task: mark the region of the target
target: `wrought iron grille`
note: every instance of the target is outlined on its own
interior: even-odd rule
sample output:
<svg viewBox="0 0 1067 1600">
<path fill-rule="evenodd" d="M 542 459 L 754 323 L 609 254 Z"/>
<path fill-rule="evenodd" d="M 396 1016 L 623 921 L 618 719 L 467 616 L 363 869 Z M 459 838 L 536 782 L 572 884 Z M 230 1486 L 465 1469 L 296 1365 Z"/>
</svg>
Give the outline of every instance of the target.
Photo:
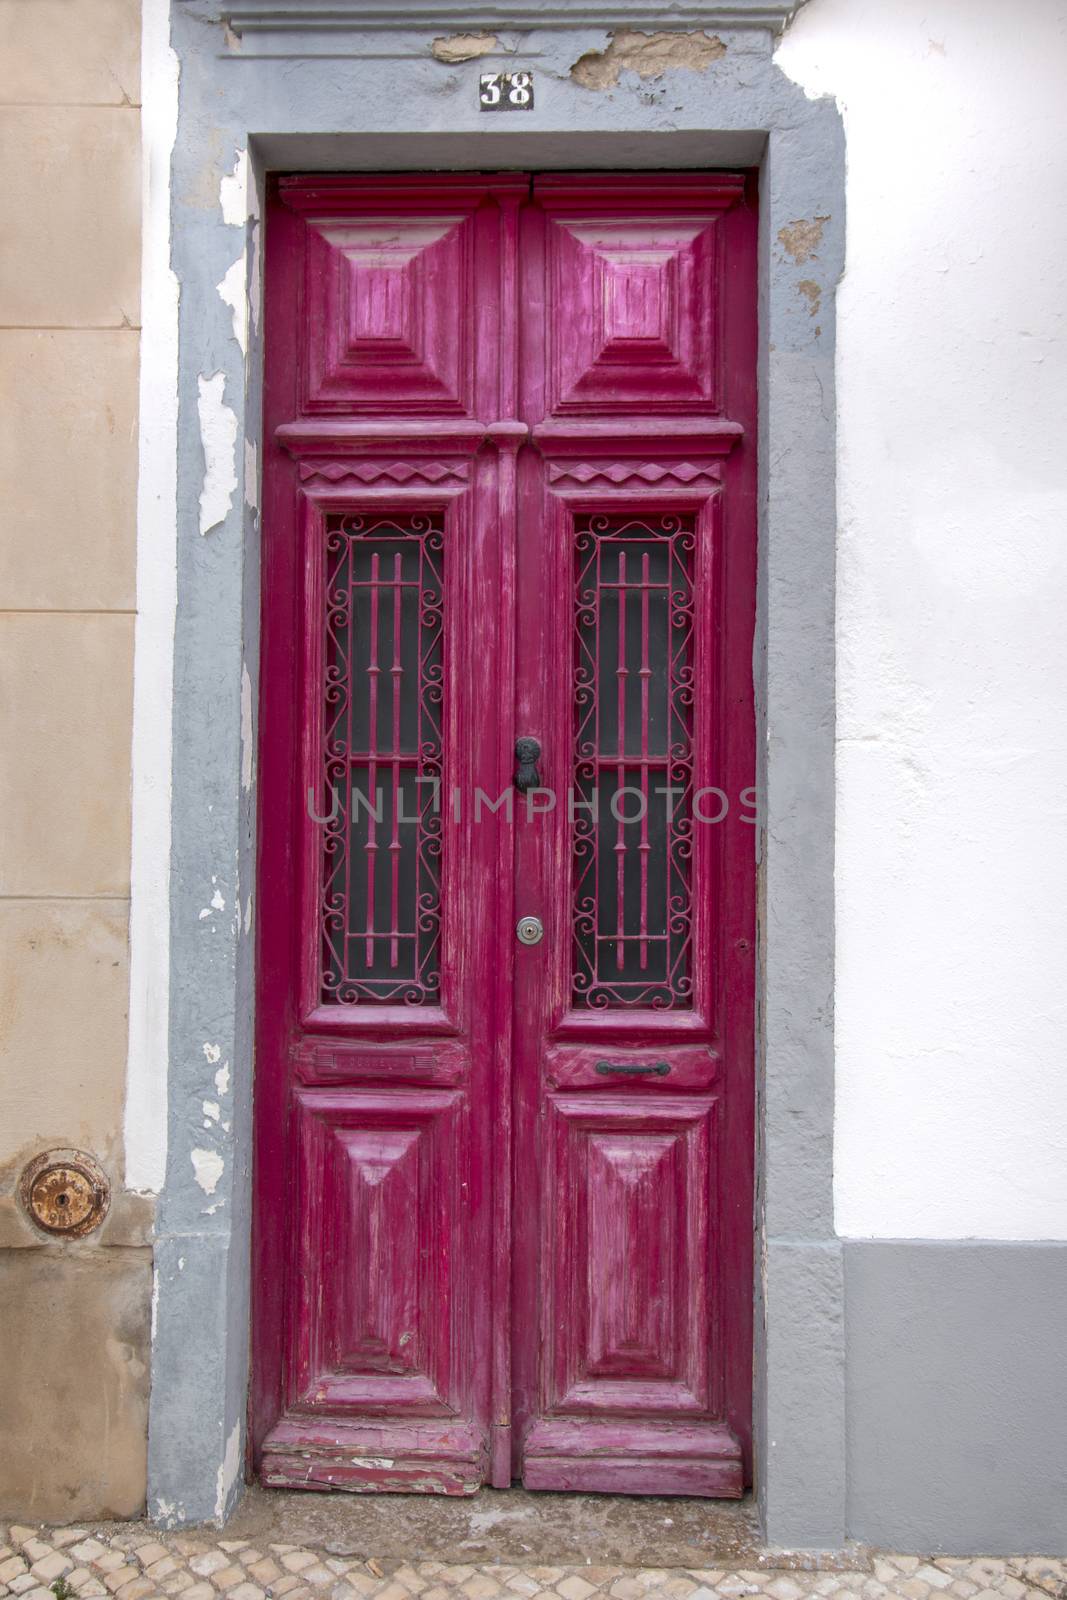
<svg viewBox="0 0 1067 1600">
<path fill-rule="evenodd" d="M 685 1008 L 691 1006 L 693 717 L 693 565 L 695 537 L 693 517 L 672 514 L 618 517 L 598 514 L 581 517 L 576 524 L 575 719 L 573 826 L 573 999 L 576 1006 L 603 1009 L 622 1007 Z"/>
<path fill-rule="evenodd" d="M 322 1001 L 327 1004 L 377 1003 L 432 1004 L 439 1002 L 440 886 L 442 836 L 439 793 L 442 768 L 444 541 L 440 514 L 348 515 L 329 519 L 325 543 L 324 785 L 327 821 L 323 830 L 321 887 Z"/>
</svg>

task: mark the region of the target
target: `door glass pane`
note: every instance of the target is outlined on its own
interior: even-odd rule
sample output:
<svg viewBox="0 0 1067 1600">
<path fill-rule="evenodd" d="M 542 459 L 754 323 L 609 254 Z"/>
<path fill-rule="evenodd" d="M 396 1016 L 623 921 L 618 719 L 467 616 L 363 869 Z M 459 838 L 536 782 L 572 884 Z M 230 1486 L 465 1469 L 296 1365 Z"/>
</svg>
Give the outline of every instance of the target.
<svg viewBox="0 0 1067 1600">
<path fill-rule="evenodd" d="M 576 527 L 575 725 L 573 835 L 574 879 L 573 1002 L 580 1007 L 688 1008 L 691 1004 L 692 728 L 693 724 L 692 603 L 693 517 L 688 515 L 596 516 L 579 517 Z"/>
<path fill-rule="evenodd" d="M 379 1003 L 436 1004 L 439 999 L 441 821 L 439 795 L 442 763 L 443 640 L 442 619 L 444 571 L 443 530 L 440 514 L 367 515 L 330 518 L 326 537 L 324 721 L 324 812 L 333 814 L 323 829 L 321 884 L 322 1002 L 328 1004 Z"/>
</svg>

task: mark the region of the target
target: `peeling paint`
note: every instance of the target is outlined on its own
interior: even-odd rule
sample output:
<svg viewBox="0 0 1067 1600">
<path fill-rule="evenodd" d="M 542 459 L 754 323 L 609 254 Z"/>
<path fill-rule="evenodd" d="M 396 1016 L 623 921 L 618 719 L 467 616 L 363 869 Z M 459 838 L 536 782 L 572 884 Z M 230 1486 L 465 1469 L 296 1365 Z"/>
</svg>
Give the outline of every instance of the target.
<svg viewBox="0 0 1067 1600">
<path fill-rule="evenodd" d="M 260 326 L 262 280 L 261 251 L 261 231 L 258 219 L 253 223 L 251 244 L 252 260 L 251 272 L 248 284 L 248 298 L 253 330 L 258 333 Z"/>
<path fill-rule="evenodd" d="M 237 488 L 236 459 L 237 416 L 224 400 L 225 376 L 220 370 L 210 377 L 198 376 L 198 416 L 205 466 L 203 482 L 199 498 L 199 532 L 205 535 L 223 522 L 231 509 L 234 492 Z"/>
<path fill-rule="evenodd" d="M 213 1195 L 224 1170 L 224 1162 L 222 1156 L 215 1150 L 196 1148 L 189 1151 L 196 1181 L 206 1195 Z"/>
<path fill-rule="evenodd" d="M 241 149 L 236 152 L 233 172 L 222 177 L 219 188 L 220 208 L 225 224 L 244 227 L 248 217 L 248 169 L 247 150 Z"/>
<path fill-rule="evenodd" d="M 253 907 L 253 898 L 251 894 L 247 898 L 245 909 L 244 918 L 244 933 L 246 937 L 250 934 L 252 921 Z"/>
<path fill-rule="evenodd" d="M 158 1496 L 152 1503 L 153 1507 L 152 1520 L 164 1529 L 176 1526 L 185 1522 L 186 1518 L 184 1505 Z"/>
<path fill-rule="evenodd" d="M 201 909 L 198 915 L 201 921 L 211 917 L 217 912 L 226 910 L 226 902 L 220 890 L 216 887 L 208 906 Z"/>
<path fill-rule="evenodd" d="M 204 1100 L 202 1106 L 205 1118 L 210 1122 L 219 1122 L 221 1114 L 221 1109 L 218 1103 L 208 1100 Z"/>
<path fill-rule="evenodd" d="M 809 314 L 812 318 L 818 314 L 821 303 L 821 288 L 818 283 L 810 279 L 804 279 L 797 284 L 798 293 L 805 297 L 808 301 L 809 307 Z"/>
<path fill-rule="evenodd" d="M 616 87 L 622 70 L 632 71 L 643 79 L 659 78 L 665 71 L 679 69 L 704 73 L 711 64 L 725 56 L 727 47 L 719 37 L 702 31 L 646 33 L 621 29 L 612 35 L 608 46 L 602 51 L 590 51 L 580 57 L 571 68 L 570 77 L 584 88 L 600 90 Z"/>
<path fill-rule="evenodd" d="M 254 745 L 252 695 L 252 688 L 247 666 L 243 662 L 241 682 L 241 787 L 246 794 L 251 791 L 254 766 Z"/>
<path fill-rule="evenodd" d="M 214 1079 L 217 1091 L 220 1096 L 228 1094 L 230 1075 L 229 1063 L 225 1062 L 216 1071 Z"/>
<path fill-rule="evenodd" d="M 258 510 L 258 455 L 256 442 L 246 436 L 244 447 L 244 498 L 246 506 L 251 510 Z"/>
<path fill-rule="evenodd" d="M 797 219 L 782 227 L 776 236 L 786 252 L 798 266 L 816 255 L 821 242 L 825 225 L 830 219 L 829 215 L 821 215 L 808 220 Z"/>
<path fill-rule="evenodd" d="M 228 1498 L 233 1487 L 237 1481 L 241 1465 L 241 1429 L 239 1420 L 234 1426 L 228 1438 L 223 1460 L 218 1468 L 215 1512 L 217 1520 L 221 1523 L 225 1518 Z"/>
<path fill-rule="evenodd" d="M 221 1058 L 221 1047 L 215 1043 L 205 1042 L 202 1048 L 206 1059 L 211 1065 L 219 1062 Z"/>
<path fill-rule="evenodd" d="M 456 64 L 488 55 L 501 49 L 496 35 L 482 34 L 465 34 L 461 33 L 447 37 L 442 36 L 435 38 L 432 44 L 432 53 L 438 61 L 448 64 Z"/>
<path fill-rule="evenodd" d="M 234 261 L 216 288 L 221 299 L 230 308 L 233 327 L 233 335 L 243 355 L 247 355 L 248 329 L 248 299 L 246 288 L 245 258 L 243 251 Z"/>
<path fill-rule="evenodd" d="M 150 1322 L 151 1340 L 154 1347 L 157 1331 L 160 1285 L 160 1274 L 158 1264 L 153 1269 L 150 1314 Z"/>
</svg>

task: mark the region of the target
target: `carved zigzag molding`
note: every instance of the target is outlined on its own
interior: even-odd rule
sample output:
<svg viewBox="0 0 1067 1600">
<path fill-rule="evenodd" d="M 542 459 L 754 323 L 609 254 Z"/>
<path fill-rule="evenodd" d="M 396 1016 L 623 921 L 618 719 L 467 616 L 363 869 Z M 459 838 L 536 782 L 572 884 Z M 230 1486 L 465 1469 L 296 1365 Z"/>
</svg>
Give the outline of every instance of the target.
<svg viewBox="0 0 1067 1600">
<path fill-rule="evenodd" d="M 467 480 L 468 471 L 466 462 L 446 463 L 437 462 L 419 463 L 393 463 L 373 460 L 354 462 L 339 462 L 324 464 L 303 461 L 300 466 L 300 477 L 303 482 L 316 477 L 335 483 L 347 478 L 356 478 L 367 484 L 386 478 L 398 484 L 419 480 L 436 484 L 448 479 Z"/>
<path fill-rule="evenodd" d="M 603 478 L 618 485 L 636 477 L 651 485 L 670 478 L 686 484 L 703 479 L 718 479 L 722 472 L 717 464 L 701 465 L 685 462 L 666 465 L 654 463 L 619 462 L 615 463 L 582 463 L 550 464 L 548 475 L 550 484 L 566 478 L 584 484 Z"/>
</svg>

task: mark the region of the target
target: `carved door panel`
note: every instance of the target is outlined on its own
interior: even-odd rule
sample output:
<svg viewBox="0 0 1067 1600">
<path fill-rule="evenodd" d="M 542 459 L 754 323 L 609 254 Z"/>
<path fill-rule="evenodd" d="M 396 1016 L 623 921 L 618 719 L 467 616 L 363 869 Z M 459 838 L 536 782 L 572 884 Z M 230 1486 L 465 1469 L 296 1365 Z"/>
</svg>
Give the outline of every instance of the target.
<svg viewBox="0 0 1067 1600">
<path fill-rule="evenodd" d="M 469 1493 L 483 1482 L 663 1493 L 740 1494 L 749 1465 L 752 1180 L 754 427 L 754 206 L 743 177 L 305 177 L 278 182 L 268 224 L 258 914 L 253 1424 L 255 1467 L 266 1484 Z M 514 789 L 516 739 L 537 740 L 535 791 Z M 540 918 L 540 943 L 517 941 L 518 918 Z"/>
</svg>

